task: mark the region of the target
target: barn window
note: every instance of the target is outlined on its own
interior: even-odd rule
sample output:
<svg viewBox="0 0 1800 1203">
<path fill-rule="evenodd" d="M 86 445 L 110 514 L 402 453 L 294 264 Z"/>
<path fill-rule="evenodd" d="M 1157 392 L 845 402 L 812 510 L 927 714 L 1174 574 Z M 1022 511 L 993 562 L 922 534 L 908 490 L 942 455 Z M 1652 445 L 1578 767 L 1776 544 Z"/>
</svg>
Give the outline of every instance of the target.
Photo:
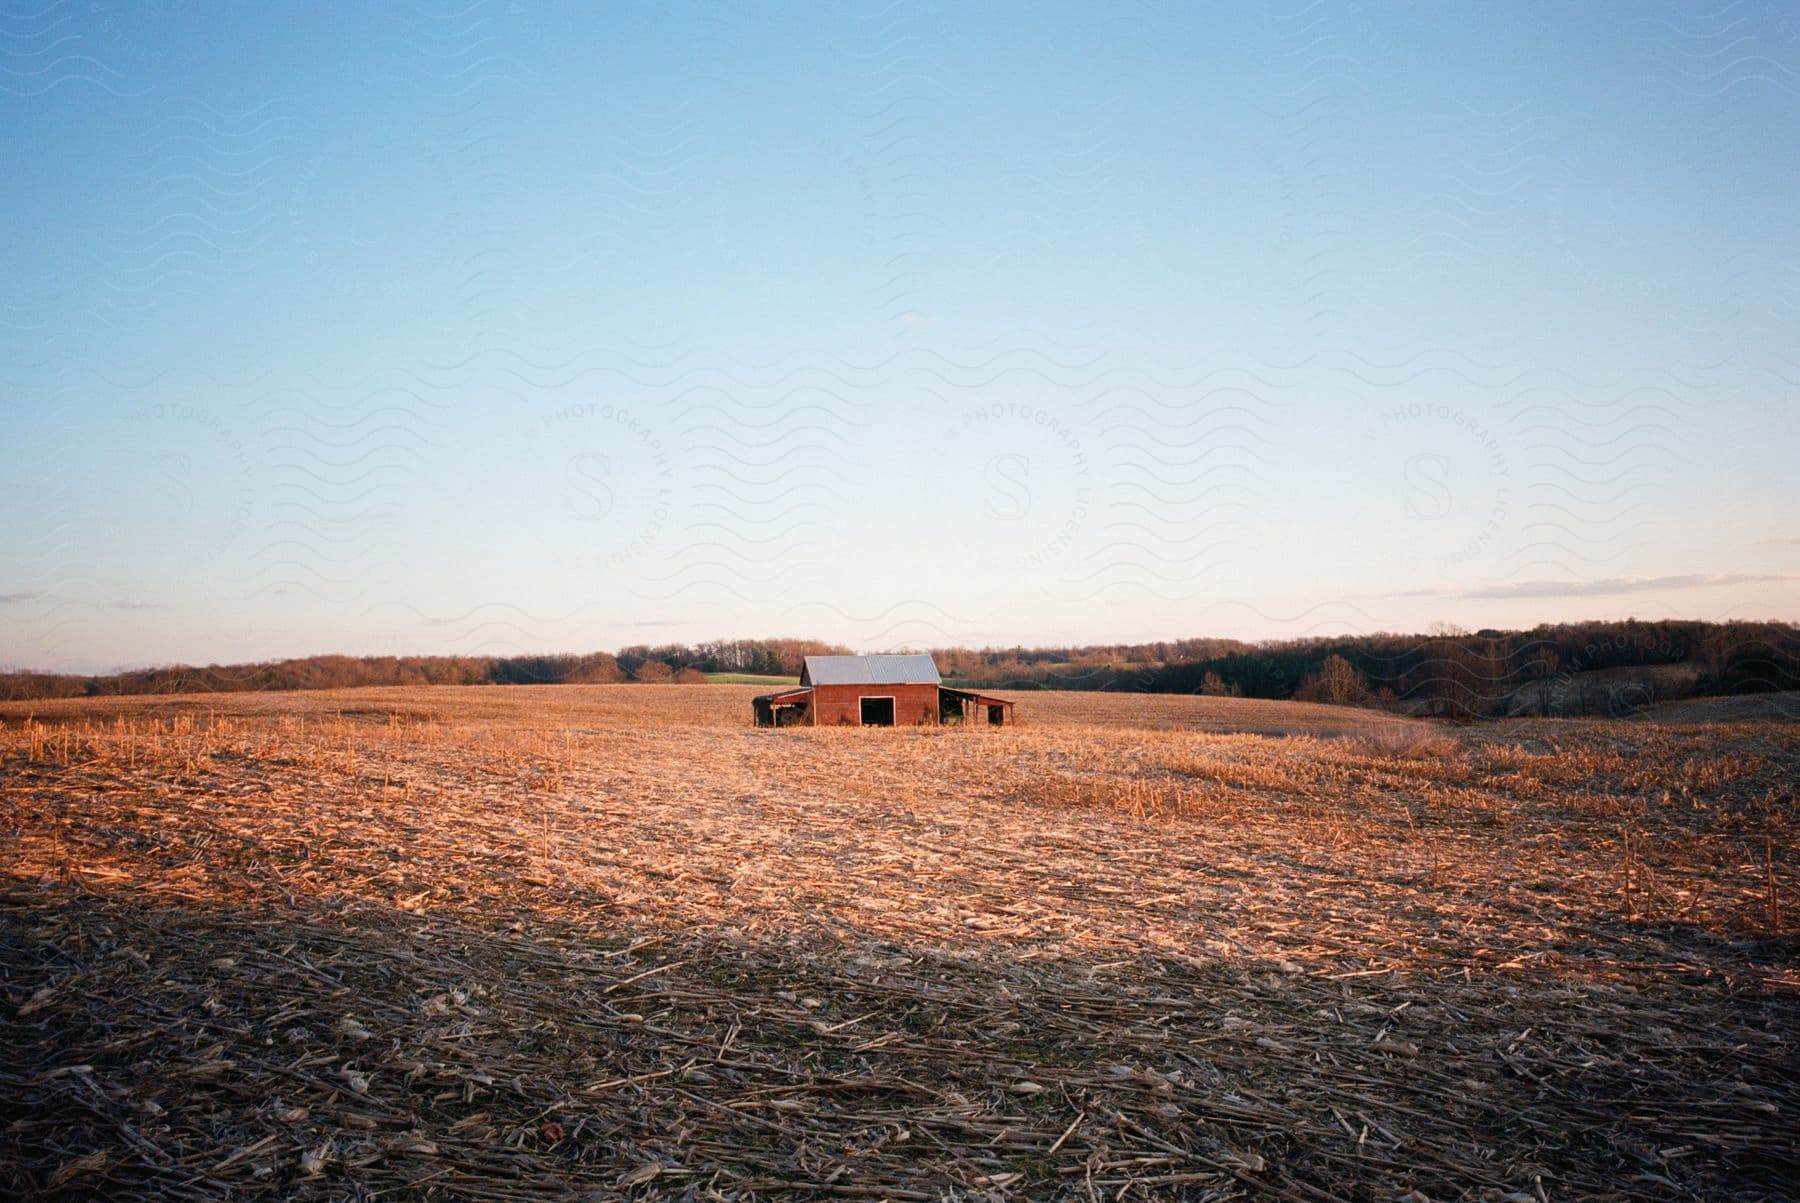
<svg viewBox="0 0 1800 1203">
<path fill-rule="evenodd" d="M 860 717 L 862 725 L 893 726 L 895 722 L 895 699 L 891 696 L 885 697 L 860 697 Z"/>
</svg>

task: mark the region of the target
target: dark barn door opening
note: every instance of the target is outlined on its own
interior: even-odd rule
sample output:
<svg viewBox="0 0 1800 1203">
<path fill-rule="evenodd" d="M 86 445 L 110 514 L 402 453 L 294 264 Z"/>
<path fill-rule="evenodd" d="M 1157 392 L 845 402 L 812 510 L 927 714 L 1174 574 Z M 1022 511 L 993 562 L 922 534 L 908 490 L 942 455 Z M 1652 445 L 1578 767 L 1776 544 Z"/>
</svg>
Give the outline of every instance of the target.
<svg viewBox="0 0 1800 1203">
<path fill-rule="evenodd" d="M 860 701 L 860 716 L 862 725 L 893 726 L 895 721 L 895 703 L 892 697 L 862 697 Z"/>
<path fill-rule="evenodd" d="M 1005 707 L 998 705 L 991 705 L 987 707 L 988 715 L 988 721 L 990 725 L 998 726 L 1003 725 Z"/>
</svg>

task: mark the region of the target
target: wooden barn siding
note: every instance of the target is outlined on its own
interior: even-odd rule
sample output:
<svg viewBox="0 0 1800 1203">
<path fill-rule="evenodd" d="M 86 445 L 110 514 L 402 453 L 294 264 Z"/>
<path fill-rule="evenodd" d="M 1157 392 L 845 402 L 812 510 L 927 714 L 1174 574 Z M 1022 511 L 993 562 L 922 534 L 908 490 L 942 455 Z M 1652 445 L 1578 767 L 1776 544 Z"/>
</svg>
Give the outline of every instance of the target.
<svg viewBox="0 0 1800 1203">
<path fill-rule="evenodd" d="M 865 697 L 892 696 L 895 702 L 895 726 L 905 726 L 938 723 L 938 686 L 934 684 L 905 684 L 901 685 L 830 685 L 813 687 L 814 722 L 818 725 L 860 724 L 860 698 Z"/>
</svg>

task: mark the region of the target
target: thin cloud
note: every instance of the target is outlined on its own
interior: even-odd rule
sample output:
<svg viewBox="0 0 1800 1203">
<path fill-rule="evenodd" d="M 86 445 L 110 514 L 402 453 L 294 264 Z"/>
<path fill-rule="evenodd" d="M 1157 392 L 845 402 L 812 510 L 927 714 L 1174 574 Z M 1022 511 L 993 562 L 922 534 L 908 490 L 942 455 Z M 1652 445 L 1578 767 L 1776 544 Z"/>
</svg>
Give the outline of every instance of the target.
<svg viewBox="0 0 1800 1203">
<path fill-rule="evenodd" d="M 123 600 L 110 603 L 111 608 L 126 610 L 139 610 L 162 609 L 167 608 L 165 603 Z"/>
<path fill-rule="evenodd" d="M 1728 574 L 1692 574 L 1655 577 L 1626 577 L 1584 581 L 1531 581 L 1508 585 L 1404 591 L 1396 596 L 1455 598 L 1479 600 L 1540 599 L 1610 596 L 1711 588 L 1738 585 L 1800 581 L 1800 574 L 1790 573 L 1755 574 L 1732 573 Z"/>
<path fill-rule="evenodd" d="M 19 592 L 0 593 L 0 605 L 7 604 L 21 604 L 43 599 L 45 594 L 35 591 L 17 591 Z"/>
</svg>

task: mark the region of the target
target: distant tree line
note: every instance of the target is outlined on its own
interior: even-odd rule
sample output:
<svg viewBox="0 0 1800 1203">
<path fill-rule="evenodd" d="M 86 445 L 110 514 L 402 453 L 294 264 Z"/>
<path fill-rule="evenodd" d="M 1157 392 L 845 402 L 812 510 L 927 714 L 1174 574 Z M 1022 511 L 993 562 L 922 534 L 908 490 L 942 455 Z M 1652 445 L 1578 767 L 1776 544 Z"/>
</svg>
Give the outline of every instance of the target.
<svg viewBox="0 0 1800 1203">
<path fill-rule="evenodd" d="M 1800 628 L 1783 622 L 1623 621 L 1545 625 L 1522 631 L 1436 629 L 1424 635 L 1380 634 L 1259 642 L 1204 638 L 1137 644 L 932 650 L 947 681 L 979 687 L 1171 692 L 1372 705 L 1464 719 L 1509 713 L 1524 699 L 1541 698 L 1540 713 L 1585 713 L 1619 708 L 1618 689 L 1587 689 L 1588 673 L 1686 665 L 1691 697 L 1800 689 Z M 0 699 L 417 685 L 656 683 L 702 682 L 708 673 L 745 673 L 797 679 L 806 655 L 847 653 L 848 648 L 815 640 L 766 639 L 632 646 L 606 652 L 498 657 L 379 657 L 319 656 L 246 665 L 168 666 L 94 677 L 24 671 L 0 673 Z M 1653 701 L 1641 689 L 1629 698 Z"/>
<path fill-rule="evenodd" d="M 1589 672 L 1685 665 L 1693 670 L 1692 697 L 1800 689 L 1800 628 L 1784 622 L 1624 621 L 1543 625 L 1522 631 L 1438 629 L 1423 635 L 1384 633 L 1256 643 L 1204 639 L 1163 644 L 1045 649 L 943 649 L 934 653 L 946 674 L 971 685 L 999 688 L 1088 689 L 1206 694 L 1380 705 L 1455 718 L 1475 718 L 1507 713 L 1522 694 L 1565 700 L 1543 704 L 1541 712 L 1592 712 L 1618 706 L 1619 692 L 1568 688 Z"/>
<path fill-rule="evenodd" d="M 89 676 L 31 671 L 0 672 L 0 701 L 92 696 L 325 689 L 377 686 L 503 684 L 703 683 L 710 672 L 763 673 L 797 678 L 805 655 L 844 653 L 846 648 L 812 639 L 718 640 L 691 647 L 681 644 L 628 646 L 615 653 L 598 652 L 488 657 L 446 656 L 367 656 L 325 655 L 248 664 L 196 666 L 176 665 Z"/>
<path fill-rule="evenodd" d="M 616 654 L 619 665 L 634 678 L 641 665 L 651 662 L 666 663 L 673 671 L 692 670 L 701 673 L 735 673 L 791 677 L 798 678 L 807 655 L 849 654 L 850 648 L 815 640 L 795 639 L 763 639 L 759 640 L 712 640 L 693 645 L 671 644 L 653 646 L 637 645 L 620 649 Z"/>
</svg>

